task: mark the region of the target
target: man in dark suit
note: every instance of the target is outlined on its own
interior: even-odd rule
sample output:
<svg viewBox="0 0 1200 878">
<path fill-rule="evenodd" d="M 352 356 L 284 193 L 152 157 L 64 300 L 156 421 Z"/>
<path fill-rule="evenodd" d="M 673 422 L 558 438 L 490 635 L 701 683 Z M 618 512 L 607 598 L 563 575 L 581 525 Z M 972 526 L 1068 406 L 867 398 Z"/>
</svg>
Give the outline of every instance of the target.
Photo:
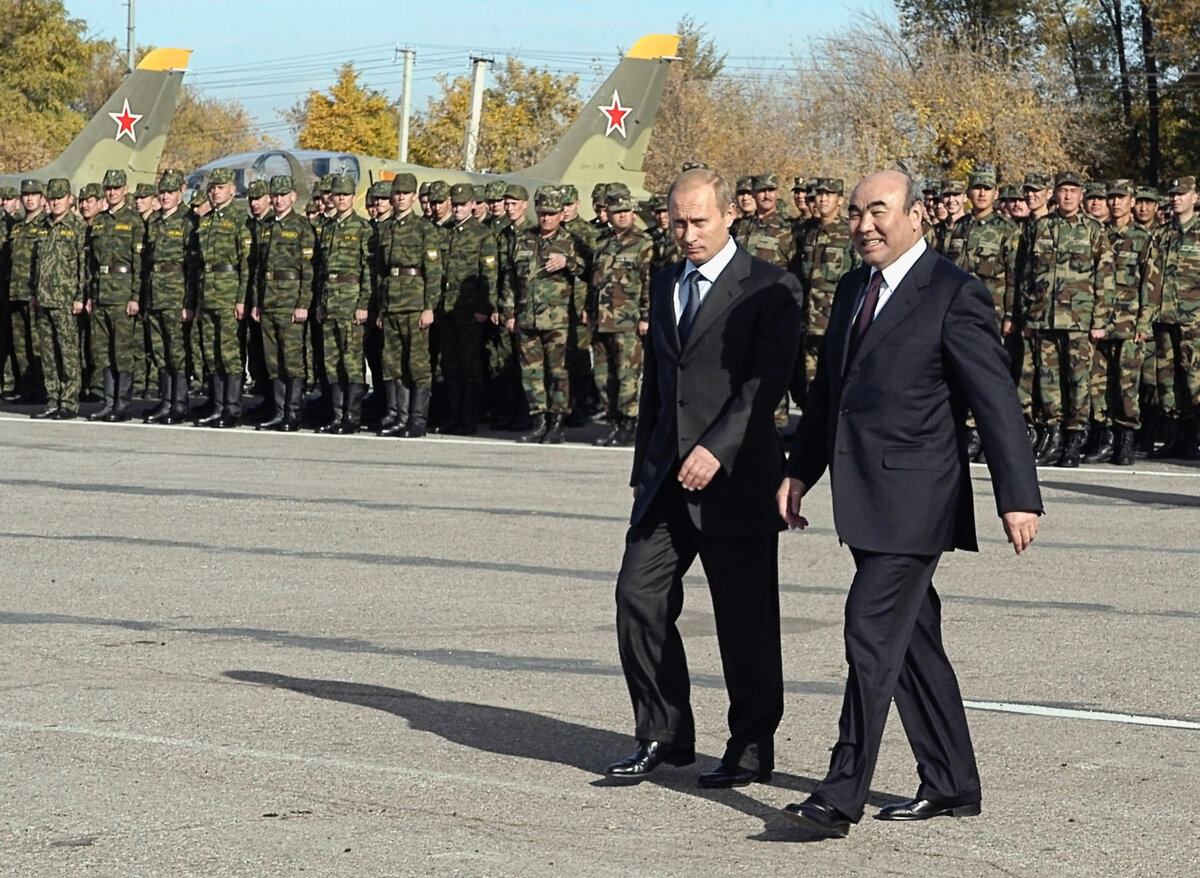
<svg viewBox="0 0 1200 878">
<path fill-rule="evenodd" d="M 787 814 L 810 829 L 842 837 L 862 816 L 889 707 L 893 697 L 917 761 L 921 785 L 914 800 L 883 808 L 875 817 L 886 820 L 918 820 L 941 815 L 968 816 L 980 813 L 980 784 L 959 688 L 941 642 L 939 600 L 931 581 L 942 551 L 977 550 L 964 421 L 967 408 L 975 413 L 1005 533 L 1018 554 L 1035 538 L 1042 505 L 1023 418 L 996 326 L 991 298 L 983 285 L 928 248 L 922 236 L 919 189 L 902 173 L 880 171 L 857 185 L 850 204 L 851 238 L 865 265 L 845 275 L 836 291 L 826 343 L 777 497 L 780 515 L 791 527 L 805 527 L 800 499 L 829 468 L 837 536 L 851 548 L 857 569 L 846 602 L 845 638 L 849 675 L 829 772 L 806 801 L 786 807 Z"/>
<path fill-rule="evenodd" d="M 682 766 L 694 761 L 694 727 L 685 654 L 676 624 L 683 602 L 682 579 L 698 554 L 708 579 L 728 694 L 730 736 L 720 765 L 698 777 L 701 787 L 727 787 L 769 781 L 774 763 L 773 736 L 783 712 L 777 559 L 779 520 L 773 495 L 783 473 L 783 452 L 772 414 L 788 383 L 800 331 L 799 286 L 792 276 L 736 246 L 728 231 L 737 214 L 727 182 L 704 167 L 680 174 L 668 195 L 671 223 L 686 260 L 658 273 L 652 281 L 650 330 L 644 346 L 644 368 L 631 481 L 635 496 L 616 593 L 619 650 L 635 713 L 636 752 L 605 769 L 610 776 L 639 780 L 663 762 Z"/>
</svg>

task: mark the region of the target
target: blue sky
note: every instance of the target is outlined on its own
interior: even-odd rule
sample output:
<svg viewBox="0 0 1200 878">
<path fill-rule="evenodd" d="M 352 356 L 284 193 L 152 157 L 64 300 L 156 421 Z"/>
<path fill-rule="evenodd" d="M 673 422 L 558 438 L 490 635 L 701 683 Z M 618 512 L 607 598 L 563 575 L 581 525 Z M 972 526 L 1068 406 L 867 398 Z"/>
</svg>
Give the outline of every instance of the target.
<svg viewBox="0 0 1200 878">
<path fill-rule="evenodd" d="M 412 107 L 419 110 L 437 90 L 436 75 L 467 75 L 471 54 L 502 58 L 511 54 L 533 67 L 580 75 L 581 96 L 588 97 L 624 51 L 644 33 L 672 33 L 679 18 L 690 13 L 727 57 L 727 70 L 734 75 L 751 76 L 790 65 L 794 53 L 807 58 L 810 39 L 842 30 L 869 14 L 894 17 L 889 0 L 744 0 L 735 4 L 728 0 L 561 2 L 455 0 L 447 3 L 363 0 L 342 4 L 309 0 L 262 2 L 211 0 L 184 5 L 171 0 L 141 0 L 135 3 L 137 43 L 193 49 L 187 80 L 209 97 L 240 100 L 265 131 L 290 146 L 291 134 L 277 112 L 294 104 L 311 89 L 327 89 L 340 65 L 352 60 L 366 83 L 398 101 L 403 72 L 396 46 L 416 48 Z M 65 0 L 69 15 L 87 21 L 90 36 L 126 41 L 127 3 L 123 0 Z"/>
</svg>

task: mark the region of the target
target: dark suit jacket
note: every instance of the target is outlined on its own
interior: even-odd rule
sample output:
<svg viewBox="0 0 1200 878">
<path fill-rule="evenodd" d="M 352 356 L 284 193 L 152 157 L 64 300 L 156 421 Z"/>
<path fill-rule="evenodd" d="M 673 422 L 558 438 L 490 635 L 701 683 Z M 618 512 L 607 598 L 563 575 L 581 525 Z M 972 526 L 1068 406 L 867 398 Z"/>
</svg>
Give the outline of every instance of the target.
<svg viewBox="0 0 1200 878">
<path fill-rule="evenodd" d="M 964 422 L 968 406 L 975 416 L 993 483 L 998 512 L 1043 510 L 1034 463 L 1013 381 L 995 324 L 994 308 L 986 287 L 929 248 L 915 263 L 869 328 L 852 363 L 846 363 L 847 343 L 856 307 L 871 273 L 867 265 L 845 274 L 836 291 L 827 337 L 786 470 L 810 488 L 829 467 L 835 524 L 840 540 L 856 549 L 897 554 L 932 554 L 956 548 L 977 550 L 977 544 Z"/>
<path fill-rule="evenodd" d="M 720 461 L 721 469 L 705 489 L 687 494 L 690 519 L 702 533 L 748 537 L 782 529 L 773 497 L 783 476 L 784 455 L 772 414 L 785 393 L 798 347 L 801 321 L 799 284 L 790 274 L 740 248 L 708 292 L 693 325 L 686 348 L 681 350 L 673 306 L 674 288 L 685 263 L 679 263 L 658 273 L 652 280 L 650 330 L 644 341 L 644 362 L 631 485 L 638 489 L 630 522 L 640 524 L 658 490 L 696 445 L 702 445 Z"/>
</svg>

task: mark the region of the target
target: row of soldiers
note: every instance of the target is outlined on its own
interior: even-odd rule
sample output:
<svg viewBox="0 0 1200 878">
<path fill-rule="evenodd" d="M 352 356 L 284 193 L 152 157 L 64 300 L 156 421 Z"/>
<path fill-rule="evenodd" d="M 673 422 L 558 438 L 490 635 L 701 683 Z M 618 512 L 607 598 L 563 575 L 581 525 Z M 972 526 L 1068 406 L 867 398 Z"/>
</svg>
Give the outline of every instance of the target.
<svg viewBox="0 0 1200 878">
<path fill-rule="evenodd" d="M 354 433 L 362 424 L 367 363 L 375 380 L 381 434 L 419 437 L 427 430 L 435 377 L 443 395 L 442 430 L 475 433 L 481 387 L 487 382 L 493 426 L 523 429 L 522 441 L 560 442 L 569 407 L 600 399 L 610 427 L 600 444 L 632 442 L 651 271 L 677 258 L 661 200 L 654 202 L 650 232 L 637 229 L 630 190 L 618 183 L 592 192 L 597 221 L 582 221 L 574 187 L 542 187 L 534 197 L 537 225 L 527 223 L 528 191 L 521 184 L 422 184 L 408 173 L 370 187 L 365 218 L 354 211 L 354 181 L 339 175 L 321 179 L 306 218 L 295 211 L 295 182 L 285 175 L 249 184 L 246 210 L 234 207 L 235 172 L 224 167 L 210 173 L 205 200 L 183 210 L 183 174 L 170 169 L 128 205 L 124 173 L 115 169 L 81 191 L 74 206 L 67 180 L 22 182 L 23 217 L 9 212 L 3 249 L 7 292 L 4 360 L 15 381 L 8 398 L 26 400 L 38 395 L 43 374 L 48 405 L 33 416 L 64 419 L 78 415 L 81 376 L 93 361 L 102 377 L 104 407 L 91 418 L 116 422 L 131 418 L 134 386 L 147 368 L 159 371 L 159 405 L 145 414 L 147 422 L 178 423 L 190 418 L 188 391 L 192 374 L 206 375 L 212 410 L 196 424 L 228 428 L 241 422 L 246 371 L 265 389 L 272 416 L 260 418 L 260 429 L 298 430 L 305 390 L 311 381 L 322 387 L 323 432 Z"/>
</svg>

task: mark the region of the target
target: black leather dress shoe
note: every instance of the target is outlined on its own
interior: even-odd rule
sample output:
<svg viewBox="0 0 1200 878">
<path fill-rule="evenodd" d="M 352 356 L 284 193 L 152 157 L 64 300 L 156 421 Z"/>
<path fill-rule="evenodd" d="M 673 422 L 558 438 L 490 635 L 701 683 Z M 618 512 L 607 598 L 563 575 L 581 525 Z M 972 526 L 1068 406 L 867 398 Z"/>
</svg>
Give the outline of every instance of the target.
<svg viewBox="0 0 1200 878">
<path fill-rule="evenodd" d="M 835 808 L 817 799 L 811 797 L 803 802 L 790 804 L 783 809 L 786 816 L 808 829 L 833 837 L 844 838 L 849 834 L 851 820 Z"/>
<path fill-rule="evenodd" d="M 770 783 L 772 774 L 770 770 L 760 771 L 729 764 L 721 761 L 715 769 L 700 774 L 697 781 L 699 787 L 708 788 L 726 788 L 744 786 L 754 782 Z"/>
<path fill-rule="evenodd" d="M 663 763 L 678 766 L 688 765 L 695 762 L 694 743 L 664 742 L 648 740 L 639 740 L 637 748 L 633 754 L 606 767 L 605 774 L 611 777 L 638 779 L 649 775 L 654 768 Z"/>
<path fill-rule="evenodd" d="M 980 800 L 967 798 L 937 799 L 914 798 L 908 801 L 886 806 L 874 815 L 875 819 L 887 821 L 918 821 L 940 816 L 966 817 L 979 815 L 981 811 Z"/>
</svg>

